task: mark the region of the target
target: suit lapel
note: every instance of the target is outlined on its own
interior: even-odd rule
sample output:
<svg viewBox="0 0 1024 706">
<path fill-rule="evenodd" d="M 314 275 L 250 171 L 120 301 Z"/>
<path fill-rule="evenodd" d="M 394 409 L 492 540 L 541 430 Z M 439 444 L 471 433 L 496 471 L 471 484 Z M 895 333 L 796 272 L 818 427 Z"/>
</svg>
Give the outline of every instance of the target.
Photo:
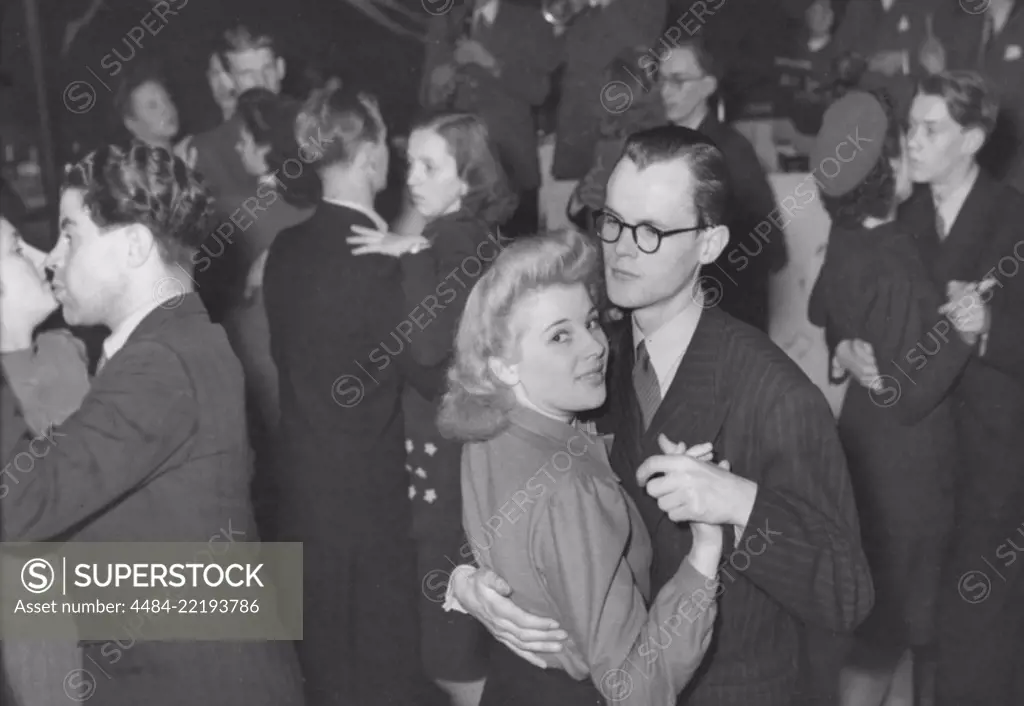
<svg viewBox="0 0 1024 706">
<path fill-rule="evenodd" d="M 944 292 L 946 282 L 954 279 L 971 281 L 977 277 L 978 264 L 986 243 L 993 233 L 993 221 L 998 211 L 997 197 L 999 193 L 997 186 L 983 170 L 977 178 L 946 238 L 940 243 L 933 271 Z"/>
<path fill-rule="evenodd" d="M 684 355 L 669 389 L 643 437 L 640 458 L 660 453 L 657 439 L 662 432 L 671 441 L 689 446 L 715 441 L 723 423 L 727 409 L 725 402 L 726 398 L 721 389 L 720 361 L 725 319 L 722 313 L 714 308 L 703 310 L 693 338 Z M 654 504 L 658 514 L 653 525 L 652 537 L 669 518 Z"/>
<path fill-rule="evenodd" d="M 657 449 L 657 436 L 663 432 L 673 442 L 683 442 L 688 445 L 712 441 L 721 425 L 720 392 L 719 365 L 724 321 L 723 314 L 714 308 L 703 311 L 692 339 L 684 355 L 669 389 L 643 437 L 643 447 Z"/>
<path fill-rule="evenodd" d="M 614 355 L 610 401 L 616 410 L 615 439 L 611 456 L 612 465 L 627 492 L 632 496 L 652 537 L 666 516 L 636 480 L 636 472 L 644 459 L 660 452 L 657 442 L 658 435 L 663 432 L 672 442 L 683 442 L 688 445 L 713 441 L 717 436 L 725 417 L 725 396 L 720 370 L 725 315 L 716 309 L 708 309 L 702 313 L 693 337 L 666 395 L 646 432 L 642 427 L 642 417 L 632 382 L 632 370 L 635 356 L 632 346 L 632 332 L 628 322 L 614 333 L 612 350 Z"/>
</svg>

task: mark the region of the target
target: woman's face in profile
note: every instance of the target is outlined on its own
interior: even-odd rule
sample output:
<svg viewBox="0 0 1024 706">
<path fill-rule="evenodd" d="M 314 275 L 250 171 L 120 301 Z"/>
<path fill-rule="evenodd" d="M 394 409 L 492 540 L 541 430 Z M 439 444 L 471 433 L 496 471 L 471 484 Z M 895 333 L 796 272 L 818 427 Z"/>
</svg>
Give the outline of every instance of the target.
<svg viewBox="0 0 1024 706">
<path fill-rule="evenodd" d="M 27 323 L 33 327 L 43 322 L 59 305 L 47 280 L 43 267 L 45 254 L 26 244 L 11 223 L 0 217 L 0 313 L 0 317 L 11 322 Z"/>
<path fill-rule="evenodd" d="M 459 175 L 457 165 L 445 139 L 435 131 L 426 129 L 412 131 L 408 143 L 408 156 L 409 166 L 407 184 L 413 205 L 425 217 L 432 219 L 458 211 L 468 190 L 468 186 Z"/>
<path fill-rule="evenodd" d="M 514 308 L 511 317 L 511 329 L 518 338 L 518 356 L 515 361 L 495 362 L 494 367 L 499 379 L 512 387 L 520 404 L 537 409 L 553 417 L 567 419 L 578 413 L 600 407 L 606 399 L 605 377 L 608 354 L 608 341 L 599 324 L 598 312 L 583 284 L 565 286 L 552 286 L 526 295 Z"/>
<path fill-rule="evenodd" d="M 267 173 L 268 169 L 266 161 L 266 157 L 269 151 L 269 146 L 263 146 L 257 145 L 251 132 L 243 127 L 240 132 L 240 138 L 236 145 L 236 150 L 240 156 L 244 167 L 249 174 L 255 176 L 261 176 Z"/>
<path fill-rule="evenodd" d="M 899 158 L 892 162 L 895 180 L 895 197 L 898 204 L 905 202 L 911 196 L 913 189 L 913 182 L 911 176 L 906 135 L 901 136 L 901 150 Z"/>
</svg>

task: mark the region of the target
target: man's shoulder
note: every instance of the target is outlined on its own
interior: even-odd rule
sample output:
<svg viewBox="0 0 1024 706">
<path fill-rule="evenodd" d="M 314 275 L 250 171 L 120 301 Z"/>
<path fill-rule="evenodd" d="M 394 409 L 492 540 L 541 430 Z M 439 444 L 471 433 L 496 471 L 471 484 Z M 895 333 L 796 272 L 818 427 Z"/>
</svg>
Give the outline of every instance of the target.
<svg viewBox="0 0 1024 706">
<path fill-rule="evenodd" d="M 219 361 L 231 369 L 240 366 L 234 356 L 223 327 L 212 322 L 198 295 L 190 294 L 180 299 L 167 300 L 147 317 L 128 338 L 122 349 L 123 353 L 130 354 L 152 366 L 155 374 L 170 376 L 188 375 L 195 366 Z"/>
<path fill-rule="evenodd" d="M 820 391 L 791 357 L 764 332 L 723 313 L 724 354 L 721 360 L 721 364 L 730 381 L 732 398 L 745 403 L 769 404 L 779 395 L 800 395 L 807 394 L 820 397 Z"/>
</svg>

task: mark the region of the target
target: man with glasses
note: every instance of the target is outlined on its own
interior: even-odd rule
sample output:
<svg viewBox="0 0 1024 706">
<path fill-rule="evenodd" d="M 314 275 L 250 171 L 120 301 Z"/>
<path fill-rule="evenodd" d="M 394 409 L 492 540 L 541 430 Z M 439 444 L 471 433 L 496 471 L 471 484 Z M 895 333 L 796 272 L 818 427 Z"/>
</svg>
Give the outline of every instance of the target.
<svg viewBox="0 0 1024 706">
<path fill-rule="evenodd" d="M 715 263 L 705 271 L 707 288 L 718 290 L 722 307 L 733 316 L 765 332 L 769 325 L 769 278 L 785 265 L 787 257 L 782 226 L 786 217 L 780 213 L 763 167 L 749 141 L 729 126 L 720 122 L 714 109 L 722 71 L 718 63 L 701 41 L 691 40 L 677 44 L 660 61 L 660 93 L 667 121 L 671 124 L 698 130 L 712 140 L 722 152 L 731 188 L 726 208 L 726 224 L 731 234 L 730 242 Z"/>
<path fill-rule="evenodd" d="M 632 135 L 609 181 L 606 208 L 597 216 L 608 299 L 631 313 L 610 332 L 613 366 L 610 370 L 608 428 L 615 436 L 610 463 L 637 504 L 653 542 L 652 592 L 657 592 L 676 570 L 691 546 L 690 520 L 724 525 L 733 548 L 720 573 L 720 620 L 706 661 L 679 701 L 701 706 L 792 706 L 800 687 L 799 638 L 803 623 L 848 632 L 866 616 L 874 600 L 869 570 L 860 546 L 858 522 L 844 457 L 827 402 L 799 368 L 763 335 L 711 305 L 700 275 L 725 249 L 730 231 L 724 224 L 727 171 L 724 156 L 706 137 L 688 127 L 664 126 Z M 461 567 L 452 572 L 450 606 L 478 617 L 499 640 L 529 660 L 534 652 L 557 652 L 565 638 L 554 620 L 527 614 L 507 599 L 507 586 L 491 571 Z M 687 446 L 712 442 L 715 456 L 710 463 L 682 455 L 665 455 L 668 441 Z M 728 459 L 732 474 L 714 465 Z"/>
</svg>

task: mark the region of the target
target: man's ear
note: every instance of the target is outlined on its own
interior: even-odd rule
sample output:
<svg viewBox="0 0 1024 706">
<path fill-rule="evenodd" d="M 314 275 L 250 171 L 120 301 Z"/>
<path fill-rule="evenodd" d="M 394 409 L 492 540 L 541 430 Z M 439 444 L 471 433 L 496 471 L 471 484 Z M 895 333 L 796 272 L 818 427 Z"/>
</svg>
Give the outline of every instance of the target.
<svg viewBox="0 0 1024 706">
<path fill-rule="evenodd" d="M 125 227 L 123 236 L 126 240 L 128 248 L 128 266 L 133 267 L 139 267 L 149 259 L 157 246 L 155 238 L 149 228 L 140 224 L 132 224 Z"/>
<path fill-rule="evenodd" d="M 963 144 L 963 148 L 965 152 L 971 155 L 976 155 L 982 148 L 986 141 L 987 137 L 983 129 L 979 127 L 973 127 L 965 131 L 965 139 Z"/>
<path fill-rule="evenodd" d="M 702 265 L 707 265 L 716 261 L 728 244 L 730 237 L 728 226 L 720 225 L 704 230 L 700 235 L 700 243 L 699 260 Z"/>
<path fill-rule="evenodd" d="M 705 98 L 709 98 L 715 94 L 718 88 L 718 78 L 707 74 L 701 81 L 706 84 L 707 88 L 705 94 Z"/>
</svg>

